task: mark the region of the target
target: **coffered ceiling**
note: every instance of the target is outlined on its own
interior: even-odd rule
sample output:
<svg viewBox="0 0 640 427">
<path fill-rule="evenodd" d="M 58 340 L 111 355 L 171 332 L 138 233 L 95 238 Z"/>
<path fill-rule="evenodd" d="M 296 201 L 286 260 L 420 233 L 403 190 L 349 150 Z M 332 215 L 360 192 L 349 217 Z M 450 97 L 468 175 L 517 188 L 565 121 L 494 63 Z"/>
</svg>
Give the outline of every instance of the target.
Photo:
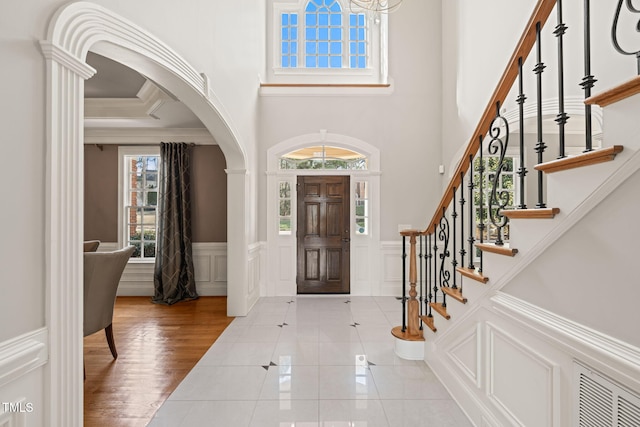
<svg viewBox="0 0 640 427">
<path fill-rule="evenodd" d="M 97 70 L 96 74 L 85 82 L 85 128 L 203 128 L 201 121 L 182 103 L 172 95 L 144 76 L 120 63 L 89 51 L 86 62 Z"/>
</svg>

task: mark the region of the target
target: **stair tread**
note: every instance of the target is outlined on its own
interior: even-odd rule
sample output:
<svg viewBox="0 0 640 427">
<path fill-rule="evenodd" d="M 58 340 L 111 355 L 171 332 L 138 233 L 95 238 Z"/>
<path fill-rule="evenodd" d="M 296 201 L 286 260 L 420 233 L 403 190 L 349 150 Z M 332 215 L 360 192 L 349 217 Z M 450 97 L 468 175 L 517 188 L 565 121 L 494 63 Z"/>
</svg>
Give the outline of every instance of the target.
<svg viewBox="0 0 640 427">
<path fill-rule="evenodd" d="M 617 86 L 587 98 L 584 102 L 588 105 L 599 105 L 601 108 L 634 95 L 640 93 L 640 76 L 635 76 L 635 77 Z"/>
<path fill-rule="evenodd" d="M 460 302 L 464 304 L 466 304 L 468 300 L 462 294 L 462 292 L 460 288 L 455 288 L 443 286 L 441 289 L 441 291 L 451 297 Z"/>
<path fill-rule="evenodd" d="M 507 256 L 514 256 L 518 253 L 518 249 L 508 247 L 510 244 L 498 245 L 491 243 L 476 243 L 475 246 L 484 252 L 489 252 Z"/>
<path fill-rule="evenodd" d="M 447 313 L 446 309 L 447 308 L 442 306 L 442 303 L 429 303 L 429 304 L 435 311 L 446 319 L 449 320 L 451 316 Z"/>
<path fill-rule="evenodd" d="M 617 154 L 623 151 L 624 146 L 615 145 L 615 146 L 599 149 L 588 152 L 543 163 L 534 166 L 534 169 L 547 173 L 551 173 L 590 165 L 613 160 Z"/>
<path fill-rule="evenodd" d="M 550 219 L 560 212 L 560 208 L 537 208 L 535 209 L 515 209 L 505 210 L 501 211 L 502 214 L 510 219 Z"/>
<path fill-rule="evenodd" d="M 473 269 L 465 267 L 457 267 L 456 270 L 464 276 L 472 279 L 482 283 L 486 283 L 490 280 L 489 279 L 488 277 L 482 275 L 477 269 Z"/>
<path fill-rule="evenodd" d="M 437 328 L 436 328 L 433 316 L 420 316 L 420 318 L 424 323 L 428 327 L 434 332 L 437 332 Z"/>
</svg>

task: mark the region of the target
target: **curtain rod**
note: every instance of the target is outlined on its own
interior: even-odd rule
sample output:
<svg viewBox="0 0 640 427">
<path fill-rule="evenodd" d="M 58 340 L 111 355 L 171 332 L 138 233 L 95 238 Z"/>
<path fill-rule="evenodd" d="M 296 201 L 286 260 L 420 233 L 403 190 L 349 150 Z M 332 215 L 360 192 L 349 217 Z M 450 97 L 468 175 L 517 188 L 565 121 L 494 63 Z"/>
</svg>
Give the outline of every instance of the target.
<svg viewBox="0 0 640 427">
<path fill-rule="evenodd" d="M 125 146 L 140 147 L 159 147 L 161 143 L 159 144 L 154 143 L 150 144 L 106 144 L 109 145 Z M 100 151 L 104 150 L 104 144 L 94 144 Z M 194 147 L 199 144 L 197 144 L 194 142 L 189 142 L 189 147 Z"/>
</svg>

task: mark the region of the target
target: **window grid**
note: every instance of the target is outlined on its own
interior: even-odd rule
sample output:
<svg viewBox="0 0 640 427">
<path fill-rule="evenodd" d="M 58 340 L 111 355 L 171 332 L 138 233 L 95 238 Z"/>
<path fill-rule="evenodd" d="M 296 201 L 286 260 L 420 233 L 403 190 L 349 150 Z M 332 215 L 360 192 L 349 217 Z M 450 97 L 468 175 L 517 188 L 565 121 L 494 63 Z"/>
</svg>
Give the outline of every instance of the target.
<svg viewBox="0 0 640 427">
<path fill-rule="evenodd" d="M 282 68 L 335 69 L 340 69 L 344 67 L 352 69 L 366 69 L 368 65 L 368 31 L 366 15 L 362 13 L 349 13 L 343 9 L 339 0 L 309 0 L 302 14 L 305 18 L 300 22 L 298 13 L 289 11 L 280 13 L 280 64 Z"/>
<path fill-rule="evenodd" d="M 291 235 L 291 217 L 292 219 L 291 210 L 291 183 L 288 181 L 279 181 L 279 205 L 278 203 L 279 210 L 278 214 L 279 234 L 282 235 Z"/>
<path fill-rule="evenodd" d="M 127 168 L 127 199 L 125 203 L 126 227 L 127 231 L 125 244 L 134 246 L 136 249 L 131 258 L 144 259 L 155 259 L 157 229 L 158 175 L 159 156 L 125 156 L 125 164 Z"/>
<path fill-rule="evenodd" d="M 355 184 L 355 226 L 355 231 L 357 235 L 368 235 L 369 227 L 369 208 L 368 186 L 366 181 L 356 181 Z"/>
<path fill-rule="evenodd" d="M 298 13 L 283 13 L 281 16 L 281 66 L 284 68 L 295 68 L 299 65 L 297 63 L 298 53 Z"/>
<path fill-rule="evenodd" d="M 310 0 L 307 4 L 305 11 L 305 68 L 342 68 L 342 46 L 343 42 L 342 15 L 342 9 L 338 0 Z"/>
<path fill-rule="evenodd" d="M 366 68 L 367 64 L 367 53 L 366 22 L 365 15 L 361 13 L 357 14 L 352 13 L 349 17 L 350 24 L 349 27 L 349 64 L 350 68 Z"/>
</svg>

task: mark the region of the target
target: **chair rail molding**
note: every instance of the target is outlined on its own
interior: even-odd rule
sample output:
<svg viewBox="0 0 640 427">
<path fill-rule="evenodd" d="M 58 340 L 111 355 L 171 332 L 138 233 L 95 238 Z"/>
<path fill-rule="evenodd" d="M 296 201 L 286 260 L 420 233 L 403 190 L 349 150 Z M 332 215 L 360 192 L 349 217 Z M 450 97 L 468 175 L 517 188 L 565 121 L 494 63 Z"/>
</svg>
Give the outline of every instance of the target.
<svg viewBox="0 0 640 427">
<path fill-rule="evenodd" d="M 49 336 L 47 328 L 40 328 L 0 343 L 0 387 L 4 386 L 10 382 L 14 381 L 31 371 L 46 364 L 48 360 L 48 349 Z"/>
</svg>

